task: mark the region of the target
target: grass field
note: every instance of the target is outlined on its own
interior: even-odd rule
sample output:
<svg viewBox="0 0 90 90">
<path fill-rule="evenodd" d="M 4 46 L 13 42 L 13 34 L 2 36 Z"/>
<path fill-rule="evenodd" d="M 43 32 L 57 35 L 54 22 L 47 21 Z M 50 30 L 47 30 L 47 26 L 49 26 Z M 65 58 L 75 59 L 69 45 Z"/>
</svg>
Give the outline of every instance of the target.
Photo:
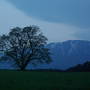
<svg viewBox="0 0 90 90">
<path fill-rule="evenodd" d="M 0 90 L 90 90 L 90 73 L 88 72 L 49 72 L 33 71 L 24 71 L 26 72 L 18 71 L 6 71 L 2 70 L 1 72 L 0 70 Z"/>
</svg>

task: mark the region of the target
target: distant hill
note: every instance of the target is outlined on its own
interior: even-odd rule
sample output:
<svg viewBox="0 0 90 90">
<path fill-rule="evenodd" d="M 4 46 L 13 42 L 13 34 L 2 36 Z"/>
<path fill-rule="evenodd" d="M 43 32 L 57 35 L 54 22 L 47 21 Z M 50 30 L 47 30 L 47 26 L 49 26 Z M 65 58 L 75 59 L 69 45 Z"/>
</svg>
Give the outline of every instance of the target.
<svg viewBox="0 0 90 90">
<path fill-rule="evenodd" d="M 66 70 L 66 71 L 73 72 L 90 72 L 90 62 L 86 62 L 83 64 L 79 64 L 73 67 Z"/>
</svg>

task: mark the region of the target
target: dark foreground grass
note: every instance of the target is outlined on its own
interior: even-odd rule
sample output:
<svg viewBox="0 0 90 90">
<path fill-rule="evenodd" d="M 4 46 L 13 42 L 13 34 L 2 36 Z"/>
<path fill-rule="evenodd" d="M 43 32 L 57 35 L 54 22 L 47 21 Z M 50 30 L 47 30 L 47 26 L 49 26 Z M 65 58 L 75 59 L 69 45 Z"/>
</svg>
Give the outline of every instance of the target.
<svg viewBox="0 0 90 90">
<path fill-rule="evenodd" d="M 90 90 L 90 73 L 86 72 L 70 72 L 72 73 L 68 72 L 48 72 L 32 71 L 28 71 L 24 72 L 18 71 L 0 71 L 0 90 Z"/>
</svg>

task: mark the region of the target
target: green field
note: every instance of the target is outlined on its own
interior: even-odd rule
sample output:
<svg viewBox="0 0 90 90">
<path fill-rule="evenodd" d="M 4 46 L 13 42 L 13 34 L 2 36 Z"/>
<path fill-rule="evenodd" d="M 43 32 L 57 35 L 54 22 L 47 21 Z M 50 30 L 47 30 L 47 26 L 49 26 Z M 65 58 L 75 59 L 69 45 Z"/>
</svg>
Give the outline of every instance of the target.
<svg viewBox="0 0 90 90">
<path fill-rule="evenodd" d="M 25 72 L 19 71 L 0 71 L 0 90 L 90 90 L 90 73 L 88 72 L 49 72 L 33 71 L 23 71 Z"/>
</svg>

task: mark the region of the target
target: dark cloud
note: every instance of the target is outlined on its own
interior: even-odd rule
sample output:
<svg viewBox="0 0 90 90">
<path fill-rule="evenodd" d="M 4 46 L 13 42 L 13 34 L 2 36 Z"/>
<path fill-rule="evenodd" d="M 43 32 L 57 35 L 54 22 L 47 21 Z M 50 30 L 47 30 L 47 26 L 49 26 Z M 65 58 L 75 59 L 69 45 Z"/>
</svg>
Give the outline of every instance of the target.
<svg viewBox="0 0 90 90">
<path fill-rule="evenodd" d="M 85 28 L 90 27 L 90 0 L 7 0 L 11 2 L 15 5 L 15 6 L 26 13 L 31 16 L 37 17 L 37 18 L 52 22 L 57 22 L 69 24 L 79 26 L 77 27 Z"/>
</svg>

